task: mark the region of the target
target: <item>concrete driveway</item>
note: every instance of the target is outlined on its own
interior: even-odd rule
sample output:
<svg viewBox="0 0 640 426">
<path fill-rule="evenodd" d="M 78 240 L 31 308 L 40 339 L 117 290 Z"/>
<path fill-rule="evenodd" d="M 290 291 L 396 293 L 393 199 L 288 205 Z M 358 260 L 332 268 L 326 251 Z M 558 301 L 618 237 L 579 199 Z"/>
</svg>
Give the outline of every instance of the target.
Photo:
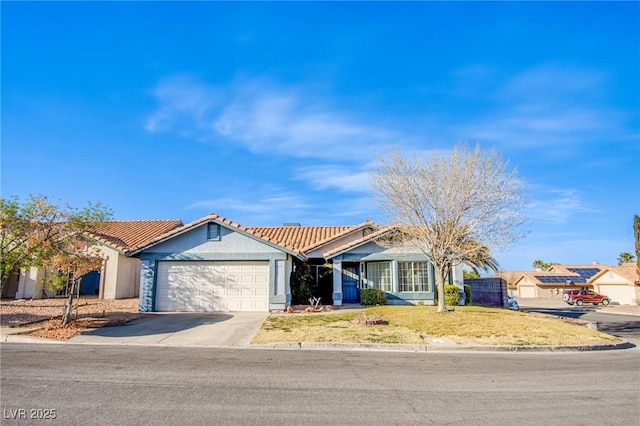
<svg viewBox="0 0 640 426">
<path fill-rule="evenodd" d="M 71 338 L 68 343 L 111 344 L 185 346 L 239 347 L 248 345 L 270 313 L 246 312 L 224 313 L 175 313 L 149 314 L 124 326 L 105 327 Z"/>
</svg>

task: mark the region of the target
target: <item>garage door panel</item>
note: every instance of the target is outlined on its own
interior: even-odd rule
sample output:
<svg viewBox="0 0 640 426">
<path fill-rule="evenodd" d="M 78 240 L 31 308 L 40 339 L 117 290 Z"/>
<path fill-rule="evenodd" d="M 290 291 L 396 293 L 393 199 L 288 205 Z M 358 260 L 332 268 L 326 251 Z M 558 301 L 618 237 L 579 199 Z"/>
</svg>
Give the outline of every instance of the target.
<svg viewBox="0 0 640 426">
<path fill-rule="evenodd" d="M 634 304 L 633 300 L 635 297 L 635 293 L 633 287 L 625 285 L 600 285 L 598 291 L 598 292 L 607 296 L 611 299 L 612 303 L 625 304 Z"/>
<path fill-rule="evenodd" d="M 209 262 L 197 261 L 191 262 L 179 261 L 158 263 L 158 276 L 156 290 L 156 311 L 197 311 L 201 312 L 216 311 L 268 311 L 268 274 L 269 268 L 267 262 L 254 263 L 250 262 Z"/>
</svg>

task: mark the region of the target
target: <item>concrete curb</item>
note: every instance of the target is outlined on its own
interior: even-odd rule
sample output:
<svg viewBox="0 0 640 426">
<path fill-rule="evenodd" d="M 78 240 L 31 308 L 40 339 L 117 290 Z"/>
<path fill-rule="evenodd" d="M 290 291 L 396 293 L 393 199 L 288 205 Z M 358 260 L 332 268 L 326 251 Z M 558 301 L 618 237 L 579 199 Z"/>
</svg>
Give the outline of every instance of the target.
<svg viewBox="0 0 640 426">
<path fill-rule="evenodd" d="M 259 349 L 298 350 L 373 351 L 396 352 L 467 352 L 503 352 L 507 353 L 526 352 L 581 352 L 628 349 L 637 347 L 632 342 L 624 341 L 613 344 L 583 345 L 553 346 L 477 346 L 455 345 L 379 344 L 331 343 L 303 342 L 287 342 L 259 345 L 252 345 L 249 347 Z"/>
<path fill-rule="evenodd" d="M 188 344 L 182 345 L 154 343 L 150 344 L 117 342 L 109 343 L 76 342 L 39 338 L 13 334 L 0 336 L 0 342 L 5 343 L 65 344 L 72 345 L 117 346 L 179 347 L 229 349 L 259 349 L 313 351 L 368 351 L 391 352 L 424 353 L 450 353 L 461 352 L 494 353 L 498 352 L 507 353 L 516 353 L 520 352 L 531 353 L 557 353 L 599 351 L 628 349 L 637 347 L 633 343 L 626 341 L 613 344 L 585 345 L 559 346 L 471 346 L 450 344 L 436 345 L 405 344 L 343 343 L 295 342 L 283 342 L 270 344 L 237 346 L 190 345 Z"/>
</svg>

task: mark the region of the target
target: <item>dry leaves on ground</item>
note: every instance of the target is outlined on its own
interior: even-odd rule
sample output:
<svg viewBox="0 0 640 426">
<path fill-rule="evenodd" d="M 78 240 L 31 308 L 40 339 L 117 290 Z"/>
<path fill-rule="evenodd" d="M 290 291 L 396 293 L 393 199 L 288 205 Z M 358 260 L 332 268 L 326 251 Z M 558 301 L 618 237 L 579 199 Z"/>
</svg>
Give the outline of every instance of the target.
<svg viewBox="0 0 640 426">
<path fill-rule="evenodd" d="M 30 333 L 31 336 L 62 340 L 66 340 L 80 333 L 97 328 L 108 326 L 121 325 L 139 317 L 137 298 L 129 299 L 109 300 L 94 298 L 81 298 L 73 311 L 73 318 L 77 318 L 71 323 L 65 326 L 60 323 L 60 319 L 65 301 L 62 297 L 36 300 L 13 300 L 0 302 L 0 324 L 4 327 L 37 326 L 38 330 Z"/>
</svg>

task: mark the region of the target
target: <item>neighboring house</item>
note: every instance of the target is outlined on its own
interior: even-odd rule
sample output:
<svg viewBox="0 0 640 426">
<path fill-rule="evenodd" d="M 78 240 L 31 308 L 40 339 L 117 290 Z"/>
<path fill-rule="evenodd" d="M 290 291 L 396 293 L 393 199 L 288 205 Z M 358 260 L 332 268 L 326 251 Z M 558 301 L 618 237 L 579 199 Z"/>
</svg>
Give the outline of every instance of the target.
<svg viewBox="0 0 640 426">
<path fill-rule="evenodd" d="M 614 304 L 635 304 L 636 300 L 640 300 L 640 282 L 635 263 L 629 263 L 619 266 L 610 266 L 597 264 L 587 265 L 552 265 L 548 271 L 501 272 L 498 276 L 507 280 L 509 291 L 513 296 L 521 298 L 542 298 L 557 297 L 562 295 L 563 290 L 572 288 L 591 289 L 609 297 Z"/>
<path fill-rule="evenodd" d="M 419 304 L 434 305 L 436 292 L 435 270 L 432 264 L 425 255 L 409 245 L 390 247 L 381 243 L 394 229 L 394 227 L 385 227 L 335 249 L 325 252 L 324 257 L 333 263 L 333 301 L 336 306 L 345 303 L 359 303 L 360 288 L 377 288 L 385 292 L 389 304 Z M 463 279 L 463 265 L 454 265 L 449 276 L 449 283 L 459 286 L 461 296 L 461 304 L 464 304 Z"/>
<path fill-rule="evenodd" d="M 110 221 L 101 225 L 97 232 L 86 236 L 90 241 L 94 242 L 96 247 L 100 252 L 104 260 L 102 270 L 84 275 L 81 286 L 81 292 L 85 295 L 97 295 L 101 298 L 108 299 L 116 299 L 134 297 L 138 295 L 140 276 L 140 260 L 129 256 L 129 254 L 156 237 L 182 225 L 181 220 L 137 220 L 135 221 Z M 29 268 L 20 272 L 15 296 L 7 295 L 19 299 L 51 297 L 56 294 L 47 289 L 43 281 L 51 272 L 41 268 Z"/>
<path fill-rule="evenodd" d="M 516 283 L 524 274 L 529 273 L 526 271 L 501 271 L 492 278 L 503 278 L 506 282 L 508 295 L 515 297 L 519 297 L 518 288 Z"/>
<path fill-rule="evenodd" d="M 550 297 L 561 296 L 564 289 L 573 288 L 589 288 L 588 280 L 606 268 L 604 265 L 596 264 L 590 265 L 552 265 L 548 271 L 539 271 L 523 272 L 520 278 L 516 279 L 514 285 L 517 289 L 517 297 L 522 298 L 546 298 Z"/>
<path fill-rule="evenodd" d="M 607 296 L 611 299 L 612 303 L 627 304 L 637 304 L 640 299 L 640 276 L 638 275 L 637 264 L 633 262 L 629 262 L 622 265 L 616 266 L 608 267 L 592 277 L 588 282 L 594 289 L 594 291 Z"/>
</svg>

